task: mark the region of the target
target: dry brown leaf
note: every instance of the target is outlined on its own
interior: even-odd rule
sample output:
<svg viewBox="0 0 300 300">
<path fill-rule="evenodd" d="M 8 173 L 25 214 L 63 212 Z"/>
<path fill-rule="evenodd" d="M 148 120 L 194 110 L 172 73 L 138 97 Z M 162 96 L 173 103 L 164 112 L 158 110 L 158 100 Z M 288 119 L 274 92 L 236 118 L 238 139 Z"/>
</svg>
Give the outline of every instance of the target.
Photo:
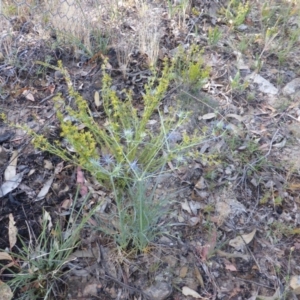
<svg viewBox="0 0 300 300">
<path fill-rule="evenodd" d="M 73 202 L 72 199 L 66 199 L 64 200 L 63 200 L 61 204 L 61 208 L 62 208 L 66 210 L 70 209 L 70 206 L 71 208 Z"/>
<path fill-rule="evenodd" d="M 203 278 L 197 266 L 195 266 L 194 271 L 196 277 L 201 287 L 204 288 L 204 283 Z"/>
<path fill-rule="evenodd" d="M 0 260 L 13 260 L 11 256 L 7 253 L 5 252 L 0 252 Z"/>
<path fill-rule="evenodd" d="M 37 171 L 35 169 L 31 169 L 27 175 L 28 177 L 35 173 Z"/>
<path fill-rule="evenodd" d="M 80 195 L 82 196 L 86 196 L 88 193 L 88 188 L 85 184 L 85 180 L 83 172 L 79 166 L 77 169 L 77 183 L 79 184 L 80 188 Z"/>
<path fill-rule="evenodd" d="M 179 275 L 180 278 L 185 278 L 187 274 L 188 271 L 188 267 L 187 266 L 183 266 L 180 270 Z"/>
<path fill-rule="evenodd" d="M 186 296 L 192 296 L 193 298 L 202 299 L 202 297 L 197 292 L 186 286 L 185 285 L 182 289 L 182 294 Z"/>
<path fill-rule="evenodd" d="M 285 137 L 281 142 L 277 143 L 272 145 L 272 147 L 279 148 L 283 148 L 286 144 L 287 141 Z"/>
<path fill-rule="evenodd" d="M 245 245 L 245 243 L 248 244 L 252 241 L 255 235 L 256 231 L 256 229 L 253 230 L 253 231 L 247 234 L 242 235 L 235 238 L 229 241 L 229 245 L 233 247 L 238 251 L 243 249 Z"/>
<path fill-rule="evenodd" d="M 50 84 L 47 88 L 47 90 L 50 92 L 51 96 L 54 92 L 56 87 L 55 84 L 51 83 L 53 84 Z"/>
<path fill-rule="evenodd" d="M 193 214 L 196 216 L 198 215 L 198 210 L 202 209 L 201 208 L 201 203 L 194 201 L 189 201 L 189 206 Z"/>
<path fill-rule="evenodd" d="M 203 176 L 201 176 L 201 177 L 195 185 L 195 189 L 196 188 L 201 190 L 206 188 L 207 186 L 205 180 Z"/>
<path fill-rule="evenodd" d="M 200 221 L 200 217 L 191 217 L 188 221 L 188 222 L 190 226 L 194 226 L 198 224 Z"/>
<path fill-rule="evenodd" d="M 53 168 L 53 165 L 51 161 L 49 160 L 44 160 L 44 168 L 50 170 L 54 169 Z"/>
<path fill-rule="evenodd" d="M 10 159 L 10 163 L 7 167 L 4 174 L 5 181 L 7 181 L 14 177 L 16 174 L 16 168 L 17 164 L 18 152 L 16 149 L 15 151 L 13 151 L 12 157 Z"/>
<path fill-rule="evenodd" d="M 216 117 L 216 113 L 208 113 L 198 118 L 199 120 L 203 119 L 201 120 L 208 120 L 212 119 Z"/>
<path fill-rule="evenodd" d="M 94 99 L 95 105 L 97 108 L 101 105 L 99 93 L 98 91 L 95 91 L 94 95 Z"/>
<path fill-rule="evenodd" d="M 42 188 L 37 196 L 36 200 L 34 201 L 39 201 L 43 199 L 47 195 L 48 191 L 49 191 L 54 179 L 54 175 L 52 175 L 46 182 Z"/>
<path fill-rule="evenodd" d="M 62 170 L 63 168 L 64 162 L 60 162 L 62 163 L 58 163 L 55 168 L 55 172 L 54 170 L 55 175 L 59 174 Z"/>
<path fill-rule="evenodd" d="M 50 232 L 53 226 L 52 221 L 52 219 L 49 213 L 45 210 L 43 216 L 43 221 L 48 223 L 48 231 Z"/>
<path fill-rule="evenodd" d="M 217 240 L 217 231 L 215 227 L 214 227 L 209 237 L 209 241 L 203 246 L 201 247 L 200 254 L 202 261 L 205 261 L 215 248 Z"/>
<path fill-rule="evenodd" d="M 9 234 L 9 239 L 10 249 L 12 249 L 16 243 L 17 239 L 17 233 L 18 231 L 16 225 L 15 227 L 15 223 L 13 215 L 10 212 L 9 217 L 9 224 L 8 228 Z"/>
<path fill-rule="evenodd" d="M 228 261 L 229 262 L 225 263 L 225 268 L 228 270 L 233 271 L 237 271 L 236 267 Z"/>
<path fill-rule="evenodd" d="M 22 93 L 23 96 L 28 100 L 34 102 L 35 100 L 35 99 L 31 91 L 29 90 L 24 90 Z"/>
<path fill-rule="evenodd" d="M 4 196 L 18 187 L 22 180 L 23 176 L 24 173 L 22 172 L 17 174 L 8 181 L 4 182 L 0 188 L 0 197 L 2 197 Z"/>
<path fill-rule="evenodd" d="M 202 191 L 195 189 L 192 192 L 191 199 L 195 201 L 202 201 L 208 198 L 210 194 L 209 193 L 209 192 L 201 190 Z"/>
<path fill-rule="evenodd" d="M 187 199 L 186 198 L 184 203 L 181 203 L 181 205 L 182 209 L 186 211 L 190 214 L 192 214 L 192 212 L 188 202 L 187 203 Z"/>
</svg>

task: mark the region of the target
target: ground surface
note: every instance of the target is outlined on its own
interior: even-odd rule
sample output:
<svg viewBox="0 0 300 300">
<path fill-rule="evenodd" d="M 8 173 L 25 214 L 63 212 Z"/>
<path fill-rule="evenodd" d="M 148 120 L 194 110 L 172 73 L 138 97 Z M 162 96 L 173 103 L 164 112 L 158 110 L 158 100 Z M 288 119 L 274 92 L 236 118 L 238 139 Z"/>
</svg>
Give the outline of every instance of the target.
<svg viewBox="0 0 300 300">
<path fill-rule="evenodd" d="M 265 25 L 260 14 L 263 4 L 254 0 L 249 14 L 241 25 L 234 27 L 224 15 L 229 3 L 209 1 L 193 1 L 183 17 L 176 12 L 172 15 L 168 6 L 158 1 L 149 4 L 149 20 L 159 20 L 160 37 L 157 67 L 164 56 L 172 57 L 172 52 L 181 44 L 187 48 L 194 42 L 202 47 L 204 60 L 211 69 L 209 79 L 201 89 L 193 90 L 187 85 L 172 86 L 160 105 L 165 113 L 178 99 L 182 109 L 193 111 L 187 129 L 194 128 L 206 132 L 206 139 L 197 149 L 199 156 L 180 169 L 172 171 L 172 165 L 168 176 L 160 177 L 155 199 L 169 198 L 168 212 L 158 225 L 171 224 L 165 231 L 165 235 L 151 243 L 148 250 L 142 253 L 123 252 L 117 248 L 113 240 L 99 231 L 87 229 L 82 232 L 82 242 L 63 280 L 65 284 L 56 298 L 63 299 L 297 299 L 296 292 L 290 285 L 291 280 L 300 277 L 299 199 L 300 179 L 300 133 L 299 126 L 300 106 L 299 35 L 283 61 L 279 62 L 280 44 L 289 44 L 289 30 L 299 27 L 299 8 L 290 2 L 280 1 L 265 2 L 274 10 L 273 21 Z M 47 61 L 55 65 L 60 58 L 69 72 L 75 87 L 85 98 L 96 118 L 103 118 L 102 107 L 95 104 L 94 94 L 101 89 L 101 67 L 103 55 L 108 58 L 114 87 L 122 98 L 124 88 L 132 90 L 135 105 L 142 110 L 141 95 L 149 74 L 147 66 L 150 55 L 140 51 L 131 52 L 124 72 L 115 44 L 108 47 L 106 53 L 85 59 L 62 47 L 51 47 L 55 42 L 39 40 L 32 31 L 21 32 L 22 26 L 14 28 L 12 51 L 18 50 L 18 61 L 11 61 L 4 55 L 0 68 L 1 84 L 1 110 L 6 116 L 0 127 L 0 157 L 1 187 L 5 182 L 4 173 L 17 149 L 17 173 L 24 173 L 18 186 L 0 199 L 0 250 L 9 247 L 8 227 L 9 213 L 13 214 L 18 232 L 25 240 L 29 238 L 28 227 L 38 234 L 43 209 L 49 212 L 54 220 L 63 210 L 76 191 L 78 168 L 65 163 L 40 200 L 36 201 L 40 191 L 47 185 L 61 159 L 50 154 L 34 149 L 23 129 L 17 129 L 6 124 L 25 124 L 36 131 L 45 130 L 48 138 L 58 138 L 59 134 L 52 96 L 61 91 L 69 102 L 65 80 L 49 68 L 39 74 L 36 61 Z M 105 199 L 101 212 L 93 220 L 109 218 L 113 205 L 110 193 L 95 182 L 91 174 L 85 173 L 86 183 L 93 196 L 92 202 Z M 124 20 L 119 29 L 124 40 L 134 40 L 138 26 L 138 6 L 125 4 L 121 7 Z M 269 38 L 264 30 L 272 25 L 284 28 Z M 284 20 L 276 21 L 288 5 L 292 12 Z M 220 35 L 214 42 L 208 28 L 218 28 Z"/>
</svg>

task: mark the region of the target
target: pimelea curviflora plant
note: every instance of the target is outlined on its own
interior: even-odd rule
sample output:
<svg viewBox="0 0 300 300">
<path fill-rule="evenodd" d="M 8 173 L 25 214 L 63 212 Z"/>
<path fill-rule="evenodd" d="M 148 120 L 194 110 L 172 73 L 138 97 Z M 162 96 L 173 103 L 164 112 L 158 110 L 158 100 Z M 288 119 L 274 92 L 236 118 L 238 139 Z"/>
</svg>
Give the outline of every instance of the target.
<svg viewBox="0 0 300 300">
<path fill-rule="evenodd" d="M 140 249 L 145 247 L 154 237 L 155 225 L 162 211 L 157 209 L 160 204 L 153 204 L 153 193 L 147 196 L 145 187 L 150 180 L 155 181 L 156 177 L 167 171 L 165 167 L 168 162 L 173 161 L 174 166 L 181 164 L 187 155 L 188 149 L 200 143 L 204 139 L 196 132 L 188 135 L 182 128 L 183 123 L 188 121 L 188 113 L 174 109 L 167 116 L 160 111 L 159 107 L 162 100 L 167 93 L 175 63 L 165 61 L 159 78 L 154 69 L 148 83 L 144 88 L 143 101 L 144 107 L 141 113 L 134 107 L 130 93 L 128 91 L 125 101 L 118 98 L 116 92 L 111 89 L 112 80 L 103 67 L 102 89 L 101 94 L 106 120 L 104 125 L 99 125 L 94 118 L 87 103 L 80 94 L 73 89 L 69 75 L 60 62 L 57 69 L 63 74 L 67 82 L 70 96 L 74 98 L 75 106 L 65 106 L 65 101 L 60 95 L 55 100 L 57 118 L 60 123 L 61 134 L 64 144 L 60 139 L 51 143 L 43 136 L 30 131 L 34 146 L 42 150 L 50 152 L 60 157 L 64 160 L 80 166 L 89 172 L 100 182 L 112 190 L 116 204 L 119 223 L 119 244 L 125 249 L 130 242 Z M 155 127 L 150 126 L 154 117 L 156 123 Z M 61 112 L 63 106 L 66 113 Z"/>
</svg>

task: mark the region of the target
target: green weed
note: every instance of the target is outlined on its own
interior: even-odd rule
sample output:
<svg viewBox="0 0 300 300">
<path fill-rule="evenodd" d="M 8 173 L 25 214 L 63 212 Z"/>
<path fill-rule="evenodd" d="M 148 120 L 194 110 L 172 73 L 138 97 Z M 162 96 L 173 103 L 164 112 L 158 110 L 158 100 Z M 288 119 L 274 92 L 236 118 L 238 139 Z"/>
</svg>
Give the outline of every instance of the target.
<svg viewBox="0 0 300 300">
<path fill-rule="evenodd" d="M 4 5 L 3 10 L 3 14 L 8 17 L 17 15 L 18 10 L 16 5 L 10 4 L 12 5 Z"/>
<path fill-rule="evenodd" d="M 225 15 L 229 22 L 231 24 L 235 27 L 237 27 L 242 24 L 243 24 L 250 10 L 249 2 L 246 2 L 244 5 L 241 1 L 237 0 L 230 0 L 230 1 L 225 12 Z"/>
<path fill-rule="evenodd" d="M 274 242 L 278 242 L 276 241 L 281 240 L 283 236 L 289 237 L 300 233 L 300 228 L 295 227 L 289 224 L 286 224 L 279 221 L 274 221 L 274 222 L 270 224 L 270 231 L 268 232 L 268 236 L 274 239 Z"/>
<path fill-rule="evenodd" d="M 250 84 L 246 81 L 243 81 L 241 77 L 240 72 L 238 71 L 235 76 L 234 78 L 230 78 L 230 82 L 231 92 L 242 93 L 243 93 L 248 86 Z"/>
<path fill-rule="evenodd" d="M 63 284 L 62 276 L 66 273 L 66 265 L 71 254 L 80 244 L 80 232 L 88 220 L 91 216 L 92 212 L 81 219 L 81 213 L 87 198 L 83 202 L 77 211 L 76 206 L 78 195 L 75 196 L 74 205 L 71 209 L 69 219 L 64 227 L 58 220 L 54 227 L 49 213 L 44 211 L 41 222 L 41 232 L 37 238 L 30 229 L 30 239 L 29 243 L 24 242 L 21 237 L 19 239 L 23 247 L 16 253 L 12 252 L 9 253 L 14 260 L 14 265 L 5 270 L 12 275 L 12 279 L 7 282 L 17 299 L 53 299 L 58 295 Z"/>
<path fill-rule="evenodd" d="M 286 5 L 275 5 L 270 1 L 264 3 L 260 10 L 260 15 L 261 31 L 264 38 L 263 45 L 263 49 L 261 52 L 260 59 L 265 52 L 268 54 L 271 53 L 277 55 L 278 61 L 281 66 L 285 62 L 287 58 L 293 54 L 293 50 L 297 46 L 298 42 L 299 32 L 300 32 L 298 27 L 292 26 L 290 24 L 291 20 L 299 15 L 299 8 L 291 2 L 286 3 Z"/>
<path fill-rule="evenodd" d="M 208 44 L 212 46 L 217 45 L 217 44 L 220 40 L 222 36 L 222 32 L 220 31 L 219 27 L 210 28 L 212 27 L 210 27 L 208 31 Z"/>
<path fill-rule="evenodd" d="M 174 2 L 169 0 L 167 2 L 168 14 L 170 19 L 173 18 L 177 14 L 179 18 L 179 24 L 182 25 L 185 19 L 186 14 L 188 11 L 190 7 L 190 1 L 188 0 L 180 0 L 176 2 L 178 3 L 174 5 L 172 2 Z"/>
<path fill-rule="evenodd" d="M 185 89 L 190 90 L 198 90 L 207 82 L 210 72 L 210 67 L 206 66 L 204 62 L 203 56 L 203 52 L 198 45 L 193 45 L 186 51 L 184 51 L 183 47 L 179 47 L 176 55 L 174 60 L 175 60 L 173 77 L 177 83 L 177 84 L 182 85 Z"/>
</svg>

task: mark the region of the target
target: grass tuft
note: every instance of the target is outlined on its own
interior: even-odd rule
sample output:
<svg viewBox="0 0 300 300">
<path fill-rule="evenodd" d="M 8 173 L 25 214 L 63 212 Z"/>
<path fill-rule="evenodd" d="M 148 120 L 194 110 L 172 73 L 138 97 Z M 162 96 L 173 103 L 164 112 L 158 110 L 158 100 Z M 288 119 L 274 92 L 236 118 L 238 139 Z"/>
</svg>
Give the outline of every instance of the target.
<svg viewBox="0 0 300 300">
<path fill-rule="evenodd" d="M 13 277 L 7 282 L 17 299 L 55 299 L 61 293 L 61 289 L 64 285 L 62 277 L 68 270 L 67 265 L 71 254 L 80 244 L 80 233 L 87 221 L 91 216 L 92 212 L 82 217 L 82 210 L 88 198 L 83 199 L 83 203 L 79 205 L 79 209 L 75 209 L 78 201 L 78 194 L 76 194 L 73 207 L 70 209 L 68 221 L 62 222 L 57 221 L 53 228 L 52 220 L 48 212 L 44 210 L 41 222 L 41 232 L 37 238 L 29 227 L 29 233 L 30 239 L 27 244 L 20 236 L 19 240 L 22 246 L 15 252 L 9 253 L 14 260 L 12 266 L 4 266 L 8 278 Z"/>
</svg>

